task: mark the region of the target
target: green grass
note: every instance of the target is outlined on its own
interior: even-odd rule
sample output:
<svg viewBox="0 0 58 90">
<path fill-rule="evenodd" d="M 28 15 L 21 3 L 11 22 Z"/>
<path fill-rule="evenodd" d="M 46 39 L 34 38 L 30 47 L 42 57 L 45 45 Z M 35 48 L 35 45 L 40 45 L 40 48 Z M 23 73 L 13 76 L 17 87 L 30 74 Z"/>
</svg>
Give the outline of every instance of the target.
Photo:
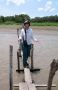
<svg viewBox="0 0 58 90">
<path fill-rule="evenodd" d="M 19 24 L 0 24 L 0 28 L 15 28 L 13 29 L 21 28 L 23 26 Z"/>
<path fill-rule="evenodd" d="M 36 23 L 31 23 L 32 26 L 58 26 L 58 22 L 38 22 L 40 23 L 34 22 Z"/>
<path fill-rule="evenodd" d="M 17 23 L 19 24 L 11 22 L 7 22 L 5 23 L 0 24 L 0 28 L 4 28 L 2 27 L 7 28 L 18 28 L 22 27 L 22 24 Z M 40 23 L 34 22 L 36 23 L 31 23 L 31 26 L 58 26 L 58 22 L 38 22 Z"/>
</svg>

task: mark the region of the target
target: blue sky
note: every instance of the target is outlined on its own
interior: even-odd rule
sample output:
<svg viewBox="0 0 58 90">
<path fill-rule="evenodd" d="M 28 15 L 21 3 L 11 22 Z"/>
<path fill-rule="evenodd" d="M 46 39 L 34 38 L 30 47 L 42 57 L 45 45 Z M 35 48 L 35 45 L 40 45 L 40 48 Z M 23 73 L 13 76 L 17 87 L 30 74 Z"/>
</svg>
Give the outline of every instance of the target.
<svg viewBox="0 0 58 90">
<path fill-rule="evenodd" d="M 38 17 L 47 16 L 54 15 L 58 15 L 58 0 L 0 0 L 0 17 L 1 15 L 5 16 L 9 16 L 10 15 L 11 16 L 16 14 L 20 15 L 18 14 L 27 14 L 31 17 Z"/>
</svg>

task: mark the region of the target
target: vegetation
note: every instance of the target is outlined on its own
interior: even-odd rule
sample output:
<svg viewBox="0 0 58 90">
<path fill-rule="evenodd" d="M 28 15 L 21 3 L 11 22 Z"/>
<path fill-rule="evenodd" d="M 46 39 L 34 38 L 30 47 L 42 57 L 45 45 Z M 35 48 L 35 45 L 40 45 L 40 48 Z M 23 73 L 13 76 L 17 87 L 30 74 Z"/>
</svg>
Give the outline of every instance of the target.
<svg viewBox="0 0 58 90">
<path fill-rule="evenodd" d="M 31 25 L 36 26 L 58 26 L 58 16 L 57 15 L 53 16 L 40 17 L 30 18 L 28 15 L 24 14 L 19 14 L 21 15 L 9 16 L 5 16 L 7 17 L 1 16 L 0 17 L 0 25 L 3 24 L 8 25 L 10 25 L 17 24 L 15 25 L 22 24 L 24 21 L 25 20 L 27 19 L 31 21 Z"/>
<path fill-rule="evenodd" d="M 58 22 L 41 22 L 37 23 L 39 22 L 35 22 L 30 24 L 33 26 L 58 26 Z"/>
</svg>

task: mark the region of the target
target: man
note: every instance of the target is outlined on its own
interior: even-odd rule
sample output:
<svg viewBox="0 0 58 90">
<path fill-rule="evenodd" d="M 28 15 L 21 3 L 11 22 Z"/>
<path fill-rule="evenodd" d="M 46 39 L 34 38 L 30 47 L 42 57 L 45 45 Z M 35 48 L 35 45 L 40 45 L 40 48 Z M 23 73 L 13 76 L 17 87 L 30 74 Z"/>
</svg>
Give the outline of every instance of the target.
<svg viewBox="0 0 58 90">
<path fill-rule="evenodd" d="M 29 64 L 27 62 L 28 58 L 30 55 L 31 46 L 33 43 L 33 33 L 31 28 L 30 27 L 30 23 L 27 19 L 24 23 L 23 27 L 20 34 L 19 39 L 22 46 L 23 56 L 23 66 L 25 67 L 29 67 Z"/>
</svg>

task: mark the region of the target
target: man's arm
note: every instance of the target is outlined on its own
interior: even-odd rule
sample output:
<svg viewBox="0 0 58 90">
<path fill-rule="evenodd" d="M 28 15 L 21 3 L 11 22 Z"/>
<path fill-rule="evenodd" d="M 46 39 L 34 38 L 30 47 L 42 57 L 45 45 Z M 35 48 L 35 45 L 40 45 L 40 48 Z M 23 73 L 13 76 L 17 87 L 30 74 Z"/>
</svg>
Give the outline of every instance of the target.
<svg viewBox="0 0 58 90">
<path fill-rule="evenodd" d="M 22 41 L 23 37 L 23 30 L 20 31 L 22 32 L 20 32 L 18 40 L 21 41 Z"/>
<path fill-rule="evenodd" d="M 35 36 L 32 30 L 31 34 L 32 32 L 32 40 L 34 41 L 38 41 L 36 37 L 35 39 Z"/>
<path fill-rule="evenodd" d="M 23 37 L 22 39 L 23 35 L 23 31 L 21 29 L 21 32 L 20 32 L 18 40 L 19 44 L 19 49 L 21 49 L 22 51 L 22 47 Z"/>
</svg>

